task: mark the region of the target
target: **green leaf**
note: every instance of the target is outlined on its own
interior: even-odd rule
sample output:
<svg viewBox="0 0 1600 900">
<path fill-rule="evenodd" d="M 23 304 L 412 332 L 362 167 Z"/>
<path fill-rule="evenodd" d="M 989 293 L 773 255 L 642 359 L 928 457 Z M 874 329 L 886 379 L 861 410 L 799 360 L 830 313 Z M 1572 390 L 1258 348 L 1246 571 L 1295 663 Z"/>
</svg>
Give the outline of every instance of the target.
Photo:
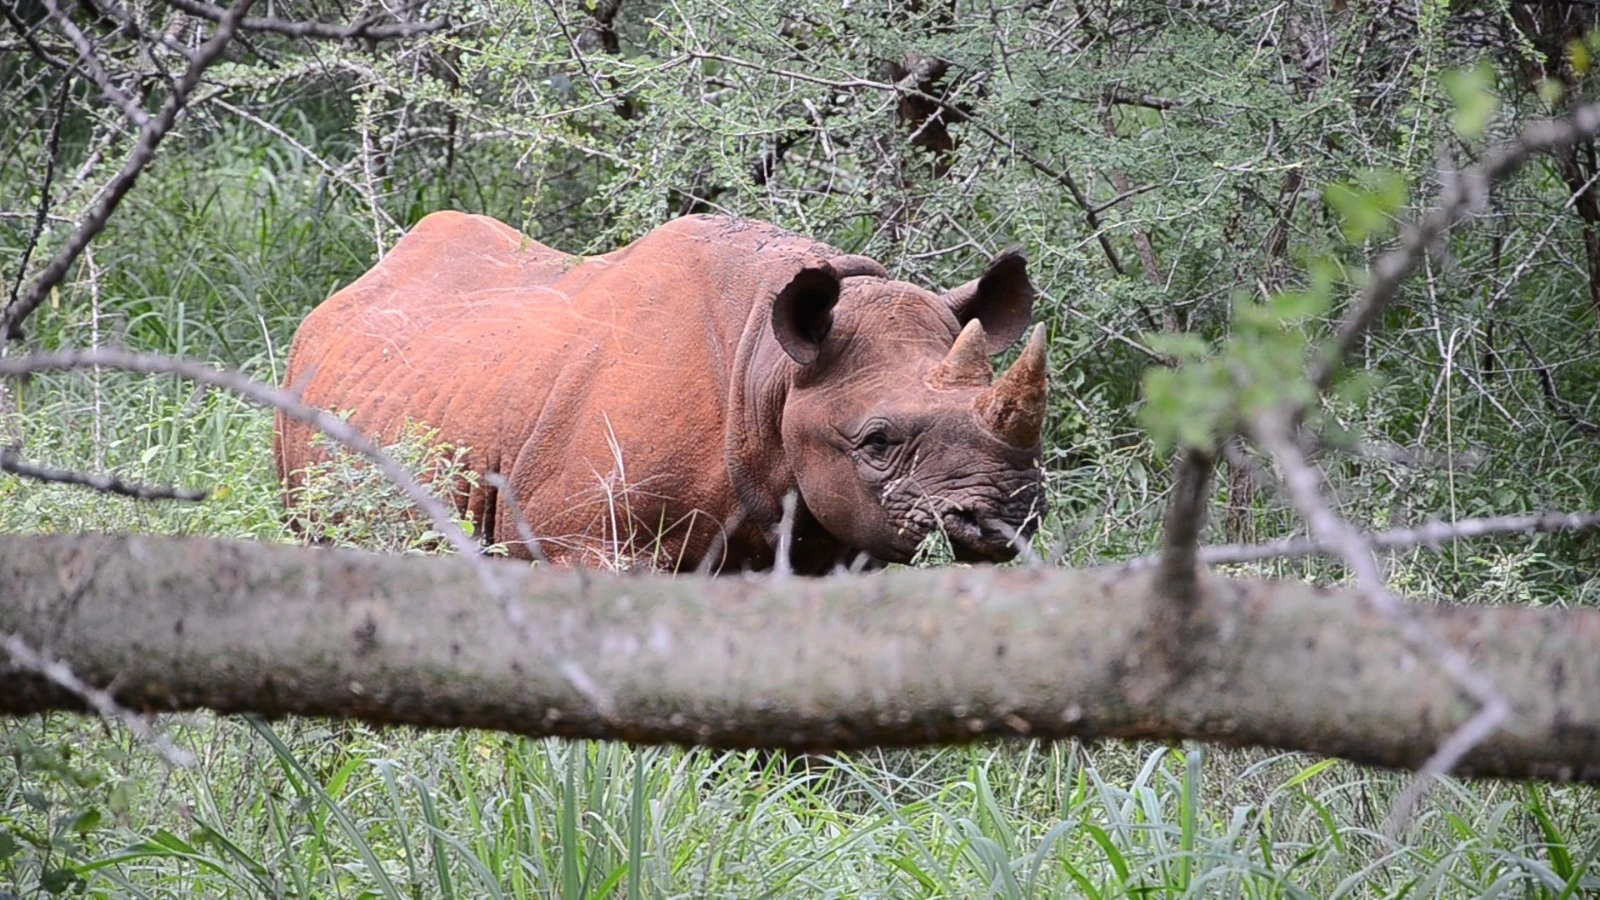
<svg viewBox="0 0 1600 900">
<path fill-rule="evenodd" d="M 1205 356 L 1209 348 L 1208 344 L 1204 338 L 1197 334 L 1186 332 L 1182 333 L 1151 333 L 1143 336 L 1144 343 L 1154 352 L 1182 360 L 1198 360 Z"/>
<path fill-rule="evenodd" d="M 1471 69 L 1446 72 L 1442 79 L 1444 87 L 1455 107 L 1451 120 L 1452 127 L 1462 138 L 1469 139 L 1479 137 L 1499 108 L 1500 99 L 1493 93 L 1495 77 L 1492 64 L 1486 59 Z M 1569 45 L 1569 53 L 1574 53 L 1573 64 L 1577 69 L 1578 59 L 1573 50 L 1574 46 L 1583 52 L 1583 72 L 1588 68 L 1588 52 L 1579 41 Z"/>
<path fill-rule="evenodd" d="M 99 827 L 103 820 L 103 815 L 98 808 L 92 807 L 84 810 L 75 816 L 70 825 L 71 830 L 80 835 L 89 833 Z"/>
<path fill-rule="evenodd" d="M 45 873 L 40 878 L 39 884 L 47 893 L 53 896 L 62 894 L 73 889 L 83 881 L 73 868 L 58 868 Z"/>
<path fill-rule="evenodd" d="M 1567 43 L 1567 54 L 1573 70 L 1580 76 L 1586 75 L 1592 65 L 1592 56 L 1589 48 L 1583 40 L 1573 39 Z"/>
<path fill-rule="evenodd" d="M 1270 302 L 1270 307 L 1273 314 L 1280 322 L 1293 323 L 1316 317 L 1327 311 L 1331 302 L 1329 292 L 1313 289 L 1301 291 L 1284 291 L 1274 296 Z"/>
<path fill-rule="evenodd" d="M 20 847 L 17 841 L 8 831 L 0 830 L 0 863 L 4 862 L 19 852 Z"/>
<path fill-rule="evenodd" d="M 1559 80 L 1551 78 L 1543 78 L 1537 86 L 1537 91 L 1540 98 L 1547 107 L 1553 108 L 1559 103 L 1565 93 L 1565 87 Z"/>
<path fill-rule="evenodd" d="M 119 780 L 110 790 L 107 801 L 108 806 L 114 816 L 123 816 L 132 808 L 134 797 L 135 780 L 127 778 Z"/>
<path fill-rule="evenodd" d="M 1404 177 L 1399 173 L 1386 168 L 1368 171 L 1360 180 L 1365 183 L 1348 184 L 1338 183 L 1330 185 L 1323 192 L 1324 200 L 1340 218 L 1342 232 L 1351 243 L 1359 243 L 1370 237 L 1382 236 L 1392 227 L 1394 214 L 1405 202 L 1408 193 Z"/>
</svg>

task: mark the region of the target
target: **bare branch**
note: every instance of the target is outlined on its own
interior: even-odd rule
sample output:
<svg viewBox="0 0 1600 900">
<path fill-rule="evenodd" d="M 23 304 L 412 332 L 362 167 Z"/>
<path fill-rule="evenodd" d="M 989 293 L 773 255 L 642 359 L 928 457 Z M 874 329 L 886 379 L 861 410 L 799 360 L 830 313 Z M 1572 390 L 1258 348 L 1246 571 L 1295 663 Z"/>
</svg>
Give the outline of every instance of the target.
<svg viewBox="0 0 1600 900">
<path fill-rule="evenodd" d="M 0 314 L 0 341 L 21 340 L 23 323 L 59 283 L 84 249 L 103 228 L 122 200 L 152 160 L 159 145 L 174 125 L 178 116 L 208 68 L 220 59 L 238 24 L 255 0 L 236 0 L 235 5 L 223 16 L 211 38 L 200 48 L 181 79 L 172 85 L 170 93 L 160 112 L 141 126 L 136 146 L 122 167 L 103 191 L 98 201 L 82 218 L 77 228 L 25 293 L 9 303 Z"/>
<path fill-rule="evenodd" d="M 49 647 L 86 682 L 104 684 L 124 707 L 331 716 L 442 728 L 485 727 L 530 735 L 806 751 L 965 742 L 989 738 L 1190 738 L 1237 746 L 1277 746 L 1413 770 L 1471 714 L 1455 684 L 1434 666 L 1419 665 L 1392 624 L 1353 593 L 1284 581 L 1207 578 L 1193 633 L 1196 676 L 1171 685 L 1142 660 L 1150 621 L 1170 601 L 1150 574 L 980 567 L 915 570 L 823 579 L 648 577 L 594 573 L 585 584 L 572 573 L 503 565 L 510 594 L 526 611 L 526 628 L 507 628 L 504 615 L 475 597 L 468 560 L 161 536 L 0 536 L 0 631 Z M 1511 699 L 1511 722 L 1471 749 L 1457 770 L 1460 775 L 1600 780 L 1600 610 L 1416 604 L 1405 607 L 1424 626 L 1454 635 Z M 0 661 L 0 715 L 83 708 L 82 699 Z"/>
<path fill-rule="evenodd" d="M 383 474 L 406 494 L 459 554 L 473 560 L 484 587 L 496 598 L 503 593 L 486 560 L 479 554 L 477 545 L 461 528 L 452 514 L 407 471 L 366 436 L 332 413 L 307 405 L 295 395 L 254 380 L 238 372 L 218 368 L 204 362 L 104 348 L 36 353 L 0 358 L 0 377 L 18 377 L 46 371 L 65 371 L 99 366 L 137 373 L 173 375 L 228 390 L 259 405 L 282 411 L 285 415 L 308 424 L 374 462 Z"/>
<path fill-rule="evenodd" d="M 104 68 L 95 49 L 83 33 L 59 7 L 56 0 L 41 0 L 51 18 L 67 37 L 78 54 L 80 63 L 104 96 L 138 127 L 144 127 L 150 119 L 147 112 L 132 98 L 118 88 Z"/>
<path fill-rule="evenodd" d="M 0 13 L 19 35 L 34 54 L 47 64 L 66 72 L 71 72 L 74 68 L 71 63 L 51 53 L 37 41 L 27 24 L 16 14 L 13 3 L 2 3 L 0 7 Z"/>
<path fill-rule="evenodd" d="M 1480 704 L 1480 711 L 1442 743 L 1417 773 L 1423 781 L 1446 773 L 1477 744 L 1505 722 L 1510 706 L 1496 685 L 1477 672 L 1463 653 L 1430 629 L 1389 593 L 1370 544 L 1358 531 L 1340 519 L 1324 501 L 1321 475 L 1306 461 L 1293 437 L 1293 411 L 1281 410 L 1262 417 L 1252 428 L 1257 441 L 1272 456 L 1289 496 L 1316 533 L 1336 550 L 1354 576 L 1357 594 L 1376 611 L 1397 624 L 1400 636 L 1410 650 L 1435 662 L 1460 689 Z M 1391 810 L 1390 823 L 1404 822 L 1411 809 L 1398 804 Z M 1408 791 L 1401 798 L 1413 803 L 1420 793 Z"/>
<path fill-rule="evenodd" d="M 1600 434 L 1600 427 L 1582 418 L 1558 393 L 1554 379 L 1549 367 L 1539 356 L 1519 330 L 1513 335 L 1532 363 L 1541 392 L 1551 413 L 1558 419 L 1565 422 L 1578 432 L 1589 434 Z"/>
<path fill-rule="evenodd" d="M 334 25 L 317 22 L 287 21 L 274 18 L 248 17 L 237 23 L 243 31 L 275 33 L 289 37 L 328 40 L 349 40 L 356 39 L 381 40 L 412 37 L 437 32 L 450 27 L 449 19 L 441 17 L 421 22 L 397 22 L 390 24 L 377 24 L 381 17 L 371 16 L 347 25 Z M 232 12 L 197 0 L 164 0 L 171 6 L 188 14 L 214 22 L 221 22 Z"/>
<path fill-rule="evenodd" d="M 1406 550 L 1421 547 L 1435 549 L 1451 541 L 1510 534 L 1556 533 L 1600 528 L 1600 512 L 1569 513 L 1548 512 L 1535 514 L 1463 519 L 1449 522 L 1434 520 L 1420 527 L 1396 529 L 1369 535 L 1365 538 L 1372 548 L 1384 550 Z M 1290 537 L 1266 543 L 1206 546 L 1198 548 L 1197 559 L 1203 565 L 1235 564 L 1318 555 L 1337 555 L 1338 550 L 1325 542 L 1308 537 Z M 1155 567 L 1161 558 L 1158 554 L 1118 563 L 1133 570 Z"/>
<path fill-rule="evenodd" d="M 176 500 L 194 502 L 203 501 L 210 495 L 208 490 L 137 484 L 126 482 L 114 475 L 78 472 L 35 465 L 22 460 L 16 448 L 0 446 L 0 471 L 43 482 L 82 486 L 98 491 L 143 500 Z"/>
<path fill-rule="evenodd" d="M 484 479 L 497 493 L 497 503 L 507 504 L 521 541 L 535 561 L 544 566 L 550 566 L 551 562 L 532 530 L 521 509 L 509 480 L 499 472 L 489 472 Z M 578 567 L 576 571 L 583 572 L 582 567 Z"/>
<path fill-rule="evenodd" d="M 1102 93 L 1102 101 L 1108 104 L 1137 106 L 1164 111 L 1175 109 L 1188 105 L 1188 100 L 1163 97 L 1156 95 L 1140 95 L 1125 93 L 1115 89 L 1108 89 Z"/>
<path fill-rule="evenodd" d="M 1177 664 L 1183 657 L 1186 623 L 1199 603 L 1199 578 L 1196 549 L 1206 518 L 1206 508 L 1214 460 L 1210 454 L 1191 448 L 1183 451 L 1178 462 L 1173 497 L 1163 516 L 1163 544 L 1159 557 L 1157 579 L 1167 588 L 1173 606 L 1162 628 L 1168 664 Z"/>
<path fill-rule="evenodd" d="M 33 227 L 21 254 L 8 303 L 13 304 L 17 302 L 28 264 L 50 218 L 50 210 L 54 177 L 59 155 L 59 139 L 61 127 L 66 115 L 66 103 L 71 82 L 71 75 L 64 75 L 59 90 L 56 112 L 47 141 L 47 153 L 44 172 L 40 186 L 38 205 L 34 215 Z"/>
<path fill-rule="evenodd" d="M 143 717 L 119 705 L 110 693 L 82 682 L 65 663 L 50 658 L 35 650 L 14 634 L 0 633 L 0 648 L 7 652 L 16 665 L 41 675 L 79 699 L 106 720 L 121 721 L 139 739 L 154 747 L 172 767 L 186 768 L 195 764 L 193 755 L 179 748 L 157 730 Z"/>
</svg>

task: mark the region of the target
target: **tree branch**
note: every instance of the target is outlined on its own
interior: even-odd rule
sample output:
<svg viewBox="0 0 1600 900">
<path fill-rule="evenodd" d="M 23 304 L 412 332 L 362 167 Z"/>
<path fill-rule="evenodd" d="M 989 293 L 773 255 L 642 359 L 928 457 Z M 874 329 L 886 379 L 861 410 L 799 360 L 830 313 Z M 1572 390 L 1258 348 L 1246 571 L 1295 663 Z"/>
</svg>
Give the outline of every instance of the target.
<svg viewBox="0 0 1600 900">
<path fill-rule="evenodd" d="M 79 472 L 34 465 L 22 460 L 17 450 L 10 447 L 0 447 L 0 470 L 22 477 L 44 482 L 82 486 L 98 491 L 143 500 L 177 500 L 194 502 L 203 501 L 210 495 L 208 490 L 136 484 L 125 482 L 115 475 Z"/>
<path fill-rule="evenodd" d="M 1251 429 L 1259 445 L 1270 454 L 1292 502 L 1319 536 L 1330 543 L 1353 574 L 1358 595 L 1380 615 L 1392 621 L 1406 648 L 1435 662 L 1459 688 L 1479 704 L 1479 708 L 1465 724 L 1447 734 L 1419 771 L 1418 783 L 1407 787 L 1387 818 L 1391 826 L 1406 819 L 1426 783 L 1434 776 L 1449 773 L 1472 748 L 1507 723 L 1511 706 L 1493 679 L 1480 673 L 1462 650 L 1424 622 L 1389 593 L 1370 544 L 1359 532 L 1339 518 L 1323 499 L 1322 477 L 1305 459 L 1294 439 L 1293 411 L 1283 410 L 1263 415 Z"/>
<path fill-rule="evenodd" d="M 317 22 L 287 21 L 274 18 L 248 17 L 237 23 L 243 31 L 273 33 L 294 38 L 307 38 L 336 41 L 357 39 L 380 40 L 412 37 L 440 31 L 450 27 L 449 19 L 441 17 L 421 22 L 398 22 L 386 25 L 375 24 L 381 18 L 375 15 L 347 25 L 334 25 Z M 222 22 L 231 12 L 197 0 L 164 0 L 167 4 L 188 14 L 213 22 Z"/>
<path fill-rule="evenodd" d="M 1164 513 L 1162 531 L 1162 546 L 1155 576 L 1169 596 L 1169 605 L 1161 619 L 1161 643 L 1166 665 L 1173 667 L 1187 667 L 1187 643 L 1191 636 L 1191 619 L 1200 602 L 1201 585 L 1196 550 L 1206 519 L 1206 509 L 1214 460 L 1210 454 L 1191 448 L 1184 450 L 1178 461 L 1173 497 Z"/>
<path fill-rule="evenodd" d="M 964 742 L 984 738 L 1179 738 L 1298 749 L 1378 765 L 1414 769 L 1470 715 L 1452 679 L 1414 655 L 1392 624 L 1354 594 L 1284 582 L 1208 579 L 1200 596 L 1192 645 L 1197 675 L 1162 691 L 1144 689 L 1159 673 L 1139 663 L 1149 621 L 1169 599 L 1149 574 L 979 568 L 930 570 L 816 580 L 587 577 L 497 563 L 529 626 L 508 630 L 498 608 L 475 599 L 468 561 L 189 538 L 84 536 L 0 537 L 1 631 L 49 649 L 89 684 L 105 684 L 125 708 L 353 717 L 375 723 L 491 728 L 537 736 L 810 750 Z M 1405 610 L 1424 627 L 1454 635 L 1476 666 L 1506 690 L 1510 720 L 1464 754 L 1457 772 L 1479 776 L 1600 779 L 1600 611 L 1418 605 Z M 30 671 L 0 668 L 0 714 L 83 708 L 82 699 Z"/>
<path fill-rule="evenodd" d="M 1556 533 L 1600 528 L 1600 512 L 1569 513 L 1548 512 L 1535 514 L 1463 519 L 1451 522 L 1432 521 L 1420 527 L 1396 529 L 1365 536 L 1372 549 L 1405 550 L 1421 547 L 1436 549 L 1444 543 L 1457 540 L 1511 534 Z M 1201 546 L 1196 552 L 1198 563 L 1205 565 L 1235 564 L 1318 555 L 1337 555 L 1338 550 L 1326 542 L 1307 537 L 1290 537 L 1266 543 Z M 1148 569 L 1157 566 L 1162 557 L 1156 554 L 1116 564 L 1131 569 Z"/>
<path fill-rule="evenodd" d="M 167 762 L 174 767 L 185 768 L 194 764 L 193 756 L 175 745 L 141 716 L 119 705 L 109 692 L 90 686 L 79 679 L 68 666 L 35 650 L 15 635 L 0 632 L 0 648 L 10 656 L 14 668 L 42 677 L 49 683 L 81 701 L 84 707 L 97 713 L 106 720 L 121 721 L 140 740 L 154 747 Z"/>
<path fill-rule="evenodd" d="M 17 265 L 16 277 L 11 289 L 8 304 L 16 303 L 25 277 L 28 264 L 50 218 L 50 210 L 55 173 L 59 158 L 59 140 L 61 127 L 67 113 L 67 100 L 72 79 L 70 73 L 63 75 L 58 91 L 57 108 L 46 143 L 47 154 L 45 162 L 45 168 L 39 188 L 39 200 L 33 218 L 33 225 Z"/>
<path fill-rule="evenodd" d="M 115 85 L 103 66 L 94 48 L 83 33 L 59 7 L 56 0 L 42 0 L 50 17 L 67 37 L 78 54 L 80 63 L 104 96 L 126 116 L 137 127 L 144 127 L 149 119 L 147 112 L 132 98 Z"/>
<path fill-rule="evenodd" d="M 481 583 L 494 597 L 504 593 L 479 554 L 477 544 L 465 534 L 449 510 L 400 465 L 373 442 L 342 419 L 304 403 L 297 396 L 262 383 L 236 372 L 196 361 L 103 348 L 0 357 L 0 378 L 25 376 L 48 371 L 65 371 L 99 366 L 137 373 L 172 375 L 225 389 L 257 404 L 283 412 L 287 416 L 306 423 L 367 458 L 423 512 L 452 548 L 476 564 Z"/>
<path fill-rule="evenodd" d="M 25 293 L 0 310 L 0 341 L 23 339 L 22 324 L 60 282 L 84 249 L 103 228 L 122 200 L 154 157 L 156 149 L 175 123 L 178 115 L 199 83 L 205 71 L 221 57 L 237 26 L 255 0 L 236 0 L 235 5 L 223 16 L 211 38 L 200 48 L 181 79 L 173 85 L 166 102 L 155 117 L 147 119 L 141 128 L 136 146 L 122 167 L 102 192 L 99 200 L 84 216 L 65 244 L 50 261 Z"/>
</svg>

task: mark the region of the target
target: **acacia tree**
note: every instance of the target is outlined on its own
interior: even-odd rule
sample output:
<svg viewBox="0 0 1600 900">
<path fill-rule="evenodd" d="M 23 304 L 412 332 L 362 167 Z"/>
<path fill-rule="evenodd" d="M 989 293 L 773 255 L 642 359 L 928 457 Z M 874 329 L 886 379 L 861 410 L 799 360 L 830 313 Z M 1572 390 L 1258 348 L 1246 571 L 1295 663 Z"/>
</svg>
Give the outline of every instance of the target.
<svg viewBox="0 0 1600 900">
<path fill-rule="evenodd" d="M 1373 551 L 1483 535 L 1590 528 L 1594 516 L 1551 514 L 1466 519 L 1369 535 L 1340 515 L 1329 484 L 1368 487 L 1359 466 L 1425 456 L 1342 434 L 1345 422 L 1373 425 L 1367 377 L 1415 354 L 1417 322 L 1451 304 L 1447 265 L 1488 268 L 1491 294 L 1465 315 L 1469 345 L 1440 352 L 1445 373 L 1538 390 L 1549 424 L 1588 422 L 1566 399 L 1588 377 L 1585 359 L 1546 361 L 1550 344 L 1503 297 L 1586 283 L 1563 262 L 1563 216 L 1519 217 L 1583 201 L 1562 163 L 1600 131 L 1600 110 L 1579 104 L 1552 122 L 1499 102 L 1481 69 L 1420 100 L 1394 86 L 1414 77 L 1391 16 L 1292 4 L 1270 22 L 1205 11 L 1181 34 L 1158 3 L 1089 10 L 1031 3 L 979 17 L 958 5 L 910 3 L 845 15 L 803 5 L 768 19 L 711 5 L 631 11 L 627 4 L 419 7 L 349 21 L 306 3 L 254 18 L 250 6 L 171 2 L 6 8 L 16 53 L 3 73 L 28 102 L 10 147 L 31 178 L 4 182 L 13 286 L 0 318 L 8 343 L 0 374 L 19 377 L 76 369 L 180 376 L 300 416 L 376 462 L 407 491 L 464 560 L 414 563 L 278 548 L 105 538 L 0 538 L 0 571 L 16 598 L 0 609 L 8 652 L 3 711 L 205 707 L 511 728 L 525 733 L 810 748 L 1011 736 L 1160 735 L 1304 748 L 1420 770 L 1595 779 L 1594 616 L 1588 611 L 1437 611 L 1394 598 Z M 1048 574 L 1047 558 L 1020 573 L 903 574 L 837 582 L 639 581 L 520 573 L 484 560 L 444 507 L 369 440 L 246 374 L 164 356 L 74 345 L 57 320 L 86 294 L 98 330 L 105 271 L 91 255 L 115 237 L 119 211 L 179 136 L 194 145 L 244 127 L 297 154 L 303 178 L 334 197 L 371 257 L 431 205 L 463 205 L 515 220 L 539 238 L 575 249 L 612 246 L 681 211 L 733 211 L 771 218 L 932 281 L 1008 242 L 1029 245 L 1055 336 L 1059 404 L 1050 414 L 1059 507 L 1112 508 L 1129 470 L 1115 470 L 1115 427 L 1141 395 L 1149 462 L 1175 454 L 1159 552 L 1134 575 Z M 1311 599 L 1294 583 L 1216 581 L 1201 565 L 1291 553 L 1329 554 L 1351 573 L 1352 590 Z M 22 436 L 0 459 L 6 472 L 152 499 L 183 500 L 184 490 L 32 461 L 26 416 L 9 417 Z M 1218 461 L 1229 466 L 1230 537 L 1298 518 L 1302 535 L 1262 547 L 1202 547 Z M 1409 23 L 1441 49 L 1464 53 L 1495 22 L 1470 9 L 1458 19 Z M 311 640 L 278 615 L 311 578 L 336 627 Z M 1362 247 L 1382 248 L 1411 188 L 1419 195 L 1409 224 L 1367 271 Z M 864 597 L 926 597 L 930 583 L 944 601 L 911 613 L 865 603 Z M 1245 75 L 1217 74 L 1208 59 L 1254 46 Z M 310 107 L 337 125 L 329 138 L 295 125 Z M 1104 490 L 1066 479 L 1089 456 Z M 1419 424 L 1396 429 L 1426 448 L 1434 399 Z M 443 621 L 468 609 L 477 617 L 453 642 Z M 1452 236 L 1466 219 L 1487 219 L 1488 238 Z M 1520 427 L 1493 390 L 1475 401 Z M 125 340 L 146 339 L 151 318 L 128 319 Z M 1073 525 L 1064 518 L 1045 529 L 1068 545 Z M 28 345 L 30 320 L 58 350 Z M 1349 122 L 1341 110 L 1358 101 L 1373 115 Z M 500 189 L 483 188 L 485 170 L 508 173 Z M 1513 480 L 1538 499 L 1533 469 Z M 1390 388 L 1400 409 L 1417 382 Z M 673 653 L 645 652 L 660 633 Z"/>
</svg>

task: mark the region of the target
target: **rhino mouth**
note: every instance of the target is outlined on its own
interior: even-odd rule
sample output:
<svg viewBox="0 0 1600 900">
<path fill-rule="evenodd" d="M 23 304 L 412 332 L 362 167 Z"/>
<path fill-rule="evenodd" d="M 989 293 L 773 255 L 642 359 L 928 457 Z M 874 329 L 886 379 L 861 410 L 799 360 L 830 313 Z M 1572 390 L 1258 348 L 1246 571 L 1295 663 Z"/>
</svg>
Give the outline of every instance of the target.
<svg viewBox="0 0 1600 900">
<path fill-rule="evenodd" d="M 961 562 L 1004 562 L 1014 559 L 1019 554 L 1019 544 L 1025 542 L 1035 529 L 1033 517 L 1028 517 L 1020 528 L 997 518 L 981 517 L 968 510 L 951 510 L 942 515 L 941 525 L 950 542 L 955 558 Z"/>
</svg>

